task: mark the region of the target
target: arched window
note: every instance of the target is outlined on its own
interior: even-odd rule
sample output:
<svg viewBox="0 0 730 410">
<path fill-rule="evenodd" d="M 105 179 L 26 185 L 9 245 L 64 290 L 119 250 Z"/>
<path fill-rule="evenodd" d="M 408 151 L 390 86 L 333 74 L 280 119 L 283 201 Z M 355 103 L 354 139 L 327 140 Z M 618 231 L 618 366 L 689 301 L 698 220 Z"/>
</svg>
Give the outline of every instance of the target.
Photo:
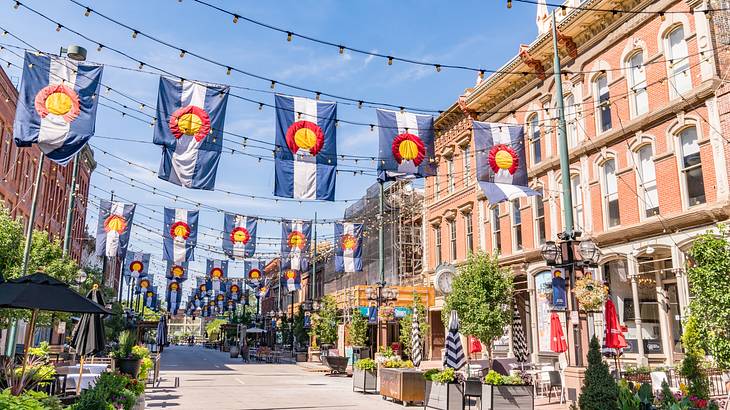
<svg viewBox="0 0 730 410">
<path fill-rule="evenodd" d="M 440 181 L 439 168 L 439 164 L 437 163 L 435 167 L 435 173 L 433 177 L 433 181 L 434 183 L 433 187 L 434 191 L 434 196 L 433 194 L 434 201 L 438 201 L 440 198 Z"/>
<path fill-rule="evenodd" d="M 610 95 L 608 83 L 608 78 L 606 74 L 602 74 L 594 79 L 594 92 L 596 104 L 596 120 L 598 133 L 606 132 L 612 128 L 610 100 Z"/>
<path fill-rule="evenodd" d="M 534 276 L 536 295 L 537 321 L 538 345 L 540 352 L 551 352 L 550 343 L 550 317 L 552 310 L 552 274 L 550 270 L 546 270 L 538 273 Z"/>
<path fill-rule="evenodd" d="M 463 159 L 464 185 L 469 186 L 471 182 L 471 152 L 470 145 L 467 144 L 462 150 Z"/>
<path fill-rule="evenodd" d="M 616 162 L 613 158 L 604 162 L 602 167 L 603 203 L 605 218 L 604 218 L 607 227 L 613 227 L 620 224 L 620 217 L 616 171 Z"/>
<path fill-rule="evenodd" d="M 583 206 L 583 195 L 582 191 L 580 175 L 571 176 L 571 193 L 573 205 L 573 209 L 574 229 L 581 229 L 584 227 L 583 214 L 584 209 Z"/>
<path fill-rule="evenodd" d="M 683 26 L 679 25 L 668 33 L 665 40 L 665 50 L 666 58 L 669 63 L 668 75 L 670 88 L 670 98 L 676 98 L 681 94 L 690 90 L 692 87 L 687 45 L 685 39 L 685 35 Z"/>
<path fill-rule="evenodd" d="M 491 208 L 490 220 L 492 227 L 492 245 L 494 251 L 501 252 L 501 232 L 499 210 L 499 205 L 497 204 Z"/>
<path fill-rule="evenodd" d="M 577 121 L 575 98 L 571 93 L 565 97 L 564 109 L 566 124 L 566 131 L 568 142 L 568 147 L 571 148 L 576 146 L 578 142 Z"/>
<path fill-rule="evenodd" d="M 695 127 L 689 127 L 682 130 L 679 134 L 681 149 L 680 167 L 685 187 L 687 204 L 690 206 L 705 203 L 706 201 L 699 144 L 697 130 Z"/>
<path fill-rule="evenodd" d="M 634 117 L 639 116 L 647 112 L 648 112 L 648 98 L 646 76 L 642 52 L 640 51 L 632 55 L 627 61 L 628 67 L 628 75 L 629 95 L 631 99 L 631 112 Z"/>
<path fill-rule="evenodd" d="M 638 184 L 642 192 L 640 193 L 642 200 L 640 200 L 640 208 L 644 209 L 644 216 L 649 217 L 659 214 L 659 205 L 657 188 L 655 167 L 653 157 L 653 150 L 651 145 L 645 145 L 638 150 L 638 163 L 636 168 L 638 179 Z"/>
<path fill-rule="evenodd" d="M 512 228 L 513 250 L 517 251 L 523 249 L 522 227 L 521 214 L 520 204 L 520 200 L 521 199 L 517 198 L 510 201 L 511 214 L 512 218 Z"/>
<path fill-rule="evenodd" d="M 537 113 L 531 115 L 528 119 L 528 131 L 530 139 L 530 143 L 533 165 L 537 164 L 541 162 L 542 153 L 541 146 L 541 134 L 539 124 L 539 119 Z"/>
<path fill-rule="evenodd" d="M 534 203 L 533 210 L 534 214 L 535 236 L 535 240 L 537 245 L 541 245 L 545 243 L 546 239 L 545 211 L 542 193 L 543 193 L 543 189 L 540 187 L 535 190 L 541 194 L 539 195 L 533 196 Z"/>
</svg>

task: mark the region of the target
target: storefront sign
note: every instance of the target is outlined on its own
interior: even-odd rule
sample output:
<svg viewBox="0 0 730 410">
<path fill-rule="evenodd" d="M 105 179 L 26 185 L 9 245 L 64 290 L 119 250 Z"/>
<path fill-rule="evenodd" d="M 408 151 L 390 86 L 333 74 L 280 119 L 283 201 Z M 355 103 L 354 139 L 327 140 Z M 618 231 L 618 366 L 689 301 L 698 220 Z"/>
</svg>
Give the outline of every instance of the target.
<svg viewBox="0 0 730 410">
<path fill-rule="evenodd" d="M 377 308 L 372 307 L 361 306 L 359 309 L 362 316 L 368 317 L 370 322 L 375 322 L 377 317 Z M 394 315 L 397 320 L 404 317 L 412 312 L 412 308 L 397 306 L 393 308 L 394 310 Z"/>
<path fill-rule="evenodd" d="M 554 269 L 552 275 L 552 282 L 551 280 L 553 296 L 552 301 L 553 309 L 558 310 L 565 310 L 567 307 L 567 299 L 566 286 L 563 269 Z"/>
</svg>

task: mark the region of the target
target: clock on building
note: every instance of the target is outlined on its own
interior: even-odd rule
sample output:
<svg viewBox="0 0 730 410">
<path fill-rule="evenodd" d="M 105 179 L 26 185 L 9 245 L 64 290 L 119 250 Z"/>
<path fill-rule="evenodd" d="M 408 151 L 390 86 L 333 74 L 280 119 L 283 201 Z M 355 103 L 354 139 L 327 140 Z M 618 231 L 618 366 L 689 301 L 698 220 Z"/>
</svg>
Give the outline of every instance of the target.
<svg viewBox="0 0 730 410">
<path fill-rule="evenodd" d="M 452 289 L 452 285 L 453 279 L 455 275 L 455 268 L 451 265 L 441 265 L 436 269 L 436 273 L 434 279 L 434 286 L 436 290 L 442 294 L 447 294 L 451 293 Z"/>
</svg>

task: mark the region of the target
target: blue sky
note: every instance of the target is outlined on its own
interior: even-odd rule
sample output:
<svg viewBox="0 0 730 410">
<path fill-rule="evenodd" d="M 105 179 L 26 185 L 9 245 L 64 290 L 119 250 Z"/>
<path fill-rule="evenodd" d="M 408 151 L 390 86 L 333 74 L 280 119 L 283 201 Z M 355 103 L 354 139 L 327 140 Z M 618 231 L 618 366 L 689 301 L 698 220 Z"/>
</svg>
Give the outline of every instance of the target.
<svg viewBox="0 0 730 410">
<path fill-rule="evenodd" d="M 367 100 L 445 110 L 476 78 L 475 73 L 445 69 L 438 73 L 431 67 L 421 67 L 397 62 L 389 67 L 384 60 L 350 53 L 340 55 L 336 49 L 295 38 L 287 43 L 286 36 L 240 21 L 234 25 L 229 17 L 188 0 L 128 1 L 80 1 L 94 9 L 177 46 L 254 73 L 325 92 Z M 286 29 L 367 50 L 414 59 L 497 69 L 516 53 L 520 43 L 529 43 L 536 37 L 535 9 L 532 5 L 516 3 L 508 10 L 502 0 L 450 2 L 436 1 L 286 1 L 270 2 L 209 0 L 222 7 Z M 162 230 L 161 210 L 163 206 L 193 207 L 141 191 L 103 176 L 108 166 L 120 174 L 119 179 L 130 177 L 197 202 L 243 214 L 295 218 L 312 218 L 316 210 L 321 218 L 341 218 L 346 203 L 290 203 L 244 199 L 224 193 L 186 190 L 158 179 L 149 172 L 95 151 L 100 166 L 93 176 L 90 202 L 99 202 L 95 196 L 108 196 L 101 190 L 114 190 L 118 196 L 159 210 L 139 209 L 134 221 Z M 94 14 L 85 18 L 83 9 L 67 0 L 22 0 L 27 5 L 101 43 L 118 48 L 139 59 L 188 78 L 268 90 L 270 84 L 236 74 L 226 75 L 225 70 L 188 56 L 181 60 L 179 53 L 139 36 L 134 40 L 129 30 L 110 24 Z M 55 51 L 66 44 L 78 44 L 88 48 L 90 61 L 136 68 L 138 64 L 106 50 L 96 52 L 97 45 L 84 40 L 22 8 L 13 11 L 12 2 L 3 2 L 0 25 L 44 51 Z M 244 155 L 222 155 L 216 187 L 236 192 L 273 197 L 273 162 L 256 160 Z M 274 142 L 274 111 L 231 98 L 228 105 L 226 131 Z M 154 107 L 158 85 L 158 76 L 105 67 L 102 82 Z M 97 136 L 152 141 L 152 127 L 103 107 L 99 107 L 96 125 Z M 92 138 L 92 145 L 153 170 L 158 170 L 161 151 L 156 145 Z M 337 140 L 339 153 L 373 156 L 377 154 L 377 133 L 367 127 L 339 124 Z M 375 178 L 339 174 L 336 195 L 338 199 L 359 198 Z M 161 272 L 161 238 L 135 226 L 130 248 L 151 252 L 158 261 L 152 268 Z M 341 119 L 375 123 L 375 110 L 339 104 L 338 115 Z M 201 211 L 201 231 L 212 235 L 222 227 L 223 215 L 213 211 Z M 269 222 L 259 224 L 259 235 L 273 238 L 280 236 L 280 225 Z M 273 94 L 236 90 L 241 95 L 273 104 Z M 198 249 L 192 271 L 202 272 L 208 252 Z M 96 231 L 96 208 L 92 205 L 87 219 L 91 231 Z M 320 225 L 320 237 L 332 237 L 332 225 Z M 199 241 L 220 248 L 219 240 L 199 235 Z M 293 95 L 307 95 L 278 85 L 276 91 Z M 268 252 L 278 248 L 269 240 L 258 248 Z M 5 69 L 15 81 L 21 75 L 17 68 Z M 19 59 L 3 50 L 0 57 L 19 63 Z M 107 97 L 138 107 L 112 92 Z M 0 42 L 18 44 L 9 36 L 4 36 Z M 246 153 L 265 154 L 260 150 L 246 148 Z M 231 137 L 230 143 L 240 148 L 240 140 Z"/>
</svg>

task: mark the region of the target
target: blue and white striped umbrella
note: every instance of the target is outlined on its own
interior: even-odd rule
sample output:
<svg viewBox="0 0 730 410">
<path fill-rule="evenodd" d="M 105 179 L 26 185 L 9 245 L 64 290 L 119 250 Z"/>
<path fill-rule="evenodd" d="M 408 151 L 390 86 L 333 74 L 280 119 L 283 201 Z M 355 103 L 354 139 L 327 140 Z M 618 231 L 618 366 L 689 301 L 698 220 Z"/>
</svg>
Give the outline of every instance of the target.
<svg viewBox="0 0 730 410">
<path fill-rule="evenodd" d="M 450 313 L 450 317 L 447 338 L 446 337 L 445 351 L 443 359 L 443 366 L 452 368 L 459 371 L 466 363 L 466 357 L 460 337 L 459 332 L 459 322 L 457 312 L 453 309 Z"/>
</svg>

